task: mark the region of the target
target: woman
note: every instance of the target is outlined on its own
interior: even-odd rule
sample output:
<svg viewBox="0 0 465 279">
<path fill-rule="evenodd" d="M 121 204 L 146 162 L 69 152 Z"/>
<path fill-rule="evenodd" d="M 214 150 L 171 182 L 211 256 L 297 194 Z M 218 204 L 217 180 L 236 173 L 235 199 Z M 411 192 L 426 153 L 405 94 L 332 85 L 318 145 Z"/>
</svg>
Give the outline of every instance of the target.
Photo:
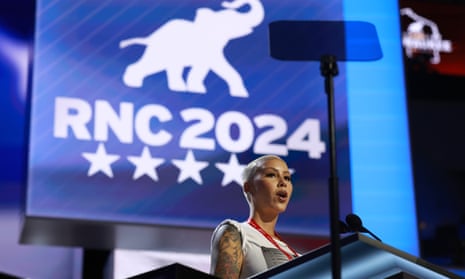
<svg viewBox="0 0 465 279">
<path fill-rule="evenodd" d="M 224 279 L 246 278 L 272 267 L 290 260 L 299 255 L 279 237 L 275 230 L 279 214 L 285 211 L 291 196 L 293 188 L 291 180 L 291 175 L 287 165 L 280 157 L 272 155 L 266 155 L 256 159 L 247 165 L 243 172 L 243 190 L 249 204 L 250 212 L 248 221 L 240 223 L 229 219 L 222 222 L 215 230 L 212 237 L 211 266 L 210 273 Z"/>
</svg>

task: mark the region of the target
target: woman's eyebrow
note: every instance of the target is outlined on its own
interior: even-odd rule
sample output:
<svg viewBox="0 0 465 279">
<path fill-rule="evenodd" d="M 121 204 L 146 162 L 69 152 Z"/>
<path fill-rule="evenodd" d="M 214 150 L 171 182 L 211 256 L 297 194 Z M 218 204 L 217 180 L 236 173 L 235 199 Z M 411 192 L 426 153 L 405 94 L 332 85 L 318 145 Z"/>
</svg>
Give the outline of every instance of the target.
<svg viewBox="0 0 465 279">
<path fill-rule="evenodd" d="M 272 167 L 261 167 L 260 170 L 264 171 L 268 170 L 272 170 L 278 172 L 280 172 L 280 170 L 276 168 Z M 288 170 L 284 170 L 283 173 L 286 174 L 290 175 L 292 173 Z"/>
</svg>

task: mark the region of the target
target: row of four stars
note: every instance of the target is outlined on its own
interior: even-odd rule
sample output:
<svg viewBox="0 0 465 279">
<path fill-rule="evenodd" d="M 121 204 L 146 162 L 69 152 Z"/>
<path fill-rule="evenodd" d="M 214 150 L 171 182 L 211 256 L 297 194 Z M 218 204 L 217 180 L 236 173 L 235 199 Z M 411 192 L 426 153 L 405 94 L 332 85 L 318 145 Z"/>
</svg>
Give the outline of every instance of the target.
<svg viewBox="0 0 465 279">
<path fill-rule="evenodd" d="M 100 143 L 95 153 L 83 152 L 82 156 L 91 163 L 90 164 L 87 175 L 91 176 L 101 172 L 111 178 L 114 177 L 111 165 L 121 157 L 116 154 L 111 154 L 107 153 L 104 144 Z M 158 181 L 158 175 L 156 169 L 163 164 L 166 160 L 162 158 L 156 158 L 152 156 L 148 147 L 144 147 L 140 156 L 128 156 L 127 158 L 135 167 L 133 178 L 135 180 L 145 175 L 149 177 L 154 181 Z M 175 159 L 171 160 L 172 164 L 176 166 L 179 170 L 177 183 L 181 183 L 190 178 L 202 186 L 203 182 L 200 172 L 211 164 L 205 161 L 197 161 L 193 153 L 190 149 L 183 160 Z M 229 183 L 234 182 L 241 185 L 241 172 L 245 166 L 240 164 L 235 154 L 231 154 L 228 163 L 215 163 L 215 167 L 223 172 L 222 186 L 227 186 Z"/>
</svg>

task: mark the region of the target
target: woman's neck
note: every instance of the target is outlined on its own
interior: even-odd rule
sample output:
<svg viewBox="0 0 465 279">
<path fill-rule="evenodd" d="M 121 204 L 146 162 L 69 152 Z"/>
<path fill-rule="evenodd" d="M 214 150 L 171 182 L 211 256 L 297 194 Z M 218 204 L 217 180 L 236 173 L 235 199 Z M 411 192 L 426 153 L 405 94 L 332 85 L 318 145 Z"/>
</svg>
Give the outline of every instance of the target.
<svg viewBox="0 0 465 279">
<path fill-rule="evenodd" d="M 275 235 L 275 227 L 277 222 L 278 216 L 269 217 L 265 217 L 261 214 L 260 214 L 256 212 L 255 213 L 250 215 L 250 218 L 254 220 L 265 232 L 274 237 Z"/>
</svg>

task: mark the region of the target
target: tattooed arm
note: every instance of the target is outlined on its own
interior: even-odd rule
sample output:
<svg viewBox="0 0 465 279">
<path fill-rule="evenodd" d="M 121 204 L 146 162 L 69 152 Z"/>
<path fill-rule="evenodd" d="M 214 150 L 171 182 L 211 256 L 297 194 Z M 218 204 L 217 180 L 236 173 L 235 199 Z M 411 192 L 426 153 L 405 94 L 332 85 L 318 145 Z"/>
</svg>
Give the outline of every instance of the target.
<svg viewBox="0 0 465 279">
<path fill-rule="evenodd" d="M 238 279 L 241 271 L 243 257 L 241 236 L 237 228 L 230 224 L 223 224 L 216 232 L 213 238 L 212 243 L 211 266 L 211 273 L 216 276 L 223 279 Z"/>
</svg>

